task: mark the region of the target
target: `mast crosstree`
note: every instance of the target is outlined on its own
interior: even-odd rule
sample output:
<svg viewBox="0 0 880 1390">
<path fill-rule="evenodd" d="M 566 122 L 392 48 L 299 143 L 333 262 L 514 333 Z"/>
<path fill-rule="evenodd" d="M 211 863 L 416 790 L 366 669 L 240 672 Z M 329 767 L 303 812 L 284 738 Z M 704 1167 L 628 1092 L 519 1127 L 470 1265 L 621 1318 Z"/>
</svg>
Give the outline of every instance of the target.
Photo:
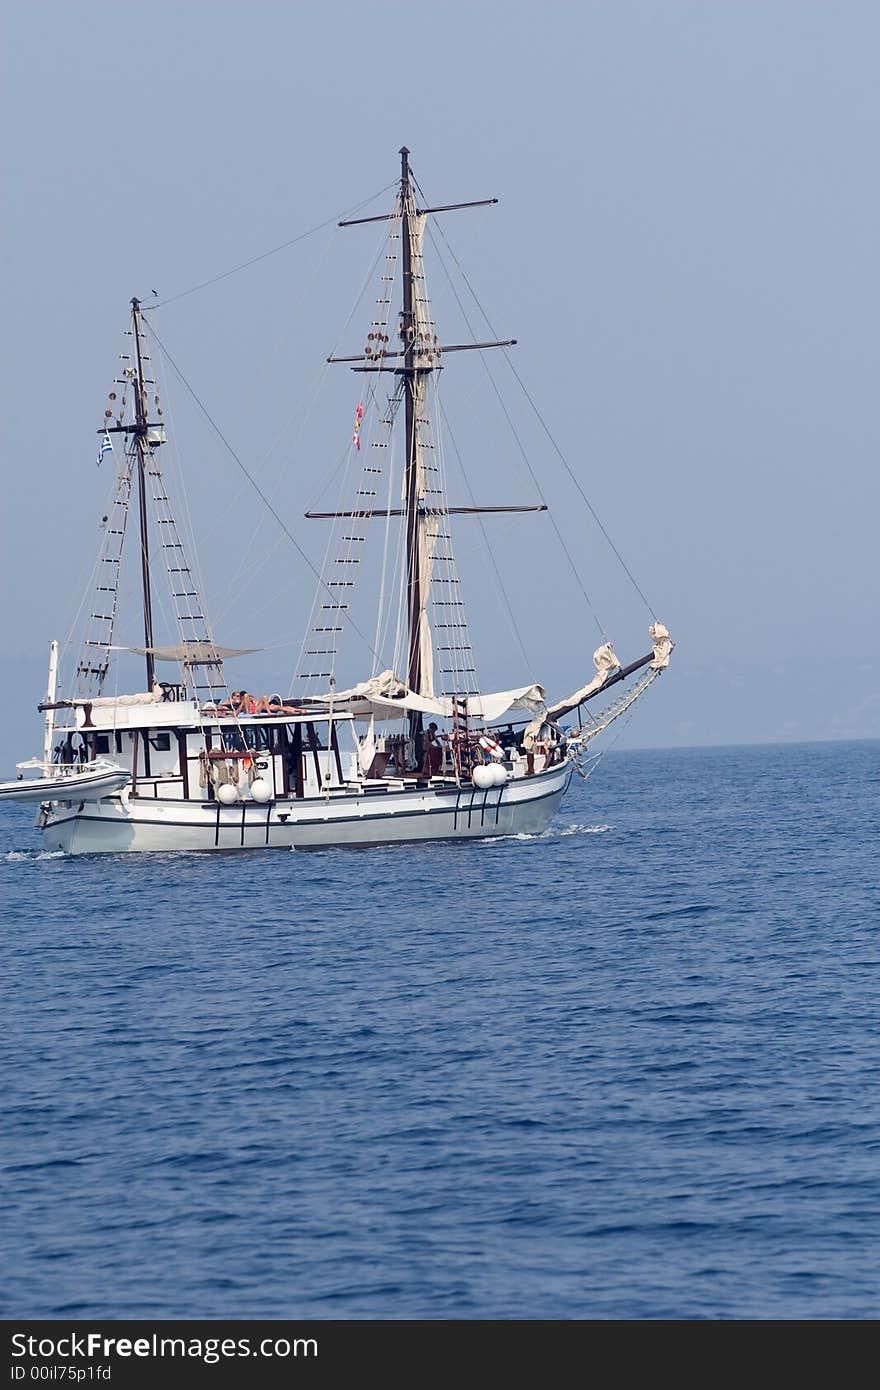
<svg viewBox="0 0 880 1390">
<path fill-rule="evenodd" d="M 153 574 L 151 564 L 151 518 L 155 549 L 161 554 L 172 598 L 179 642 L 173 659 L 181 662 L 184 682 L 201 701 L 219 699 L 225 690 L 221 659 L 213 640 L 202 601 L 171 505 L 158 453 L 166 438 L 155 378 L 145 376 L 149 355 L 140 300 L 131 299 L 131 327 L 126 331 L 132 339 L 132 351 L 120 355 L 126 366 L 113 383 L 124 388 L 118 408 L 116 391 L 111 391 L 101 436 L 123 435 L 123 462 L 117 468 L 116 489 L 111 507 L 103 522 L 106 537 L 99 561 L 96 612 L 90 613 L 83 654 L 77 667 L 77 695 L 101 695 L 108 672 L 117 619 L 122 561 L 132 492 L 136 485 L 139 536 L 140 580 L 144 643 L 138 650 L 145 657 L 147 690 L 156 690 L 156 660 L 169 651 L 155 646 L 153 616 Z M 153 403 L 158 418 L 150 420 L 149 387 L 153 387 Z M 131 390 L 131 414 L 127 418 L 127 392 Z"/>
<path fill-rule="evenodd" d="M 433 374 L 441 370 L 443 353 L 513 346 L 516 340 L 441 345 L 433 322 L 422 257 L 427 214 L 496 204 L 496 198 L 418 208 L 407 146 L 401 147 L 399 191 L 394 211 L 374 217 L 345 219 L 340 227 L 390 220 L 392 242 L 399 237 L 402 298 L 398 331 L 400 349 L 388 349 L 387 322 L 374 325 L 361 356 L 331 356 L 327 361 L 351 365 L 353 372 L 392 373 L 398 382 L 382 424 L 390 426 L 400 404 L 403 408 L 404 451 L 401 507 L 375 506 L 376 488 L 360 488 L 363 505 L 351 510 L 306 513 L 306 518 L 334 520 L 401 517 L 404 525 L 403 600 L 405 636 L 401 663 L 409 690 L 429 698 L 437 694 L 465 696 L 477 693 L 476 673 L 447 521 L 451 515 L 546 510 L 545 505 L 501 507 L 451 507 L 446 504 L 442 482 L 442 452 L 433 434 L 427 388 Z M 422 713 L 409 711 L 409 729 L 417 763 L 422 757 Z M 428 617 L 429 603 L 435 611 L 441 691 L 435 692 L 432 640 Z M 383 282 L 396 279 L 396 255 L 388 258 Z M 336 654 L 318 644 L 307 654 L 316 656 Z M 353 589 L 353 581 L 345 576 L 328 582 Z M 328 677 L 329 672 L 307 671 L 306 678 Z M 371 448 L 388 448 L 384 442 L 371 444 Z M 387 306 L 391 299 L 377 301 Z"/>
</svg>

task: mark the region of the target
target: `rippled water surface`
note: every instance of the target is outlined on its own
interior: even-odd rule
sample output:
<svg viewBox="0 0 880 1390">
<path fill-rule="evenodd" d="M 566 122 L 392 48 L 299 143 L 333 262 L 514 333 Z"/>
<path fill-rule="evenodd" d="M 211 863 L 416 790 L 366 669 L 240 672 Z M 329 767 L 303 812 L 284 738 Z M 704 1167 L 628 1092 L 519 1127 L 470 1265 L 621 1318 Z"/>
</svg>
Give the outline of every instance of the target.
<svg viewBox="0 0 880 1390">
<path fill-rule="evenodd" d="M 3 955 L 3 1316 L 85 1317 L 875 1318 L 880 1310 L 880 1053 L 878 1034 L 880 742 L 608 755 L 591 781 L 576 784 L 551 832 L 531 839 L 354 852 L 68 858 L 41 854 L 30 808 L 3 807 L 0 828 Z"/>
</svg>

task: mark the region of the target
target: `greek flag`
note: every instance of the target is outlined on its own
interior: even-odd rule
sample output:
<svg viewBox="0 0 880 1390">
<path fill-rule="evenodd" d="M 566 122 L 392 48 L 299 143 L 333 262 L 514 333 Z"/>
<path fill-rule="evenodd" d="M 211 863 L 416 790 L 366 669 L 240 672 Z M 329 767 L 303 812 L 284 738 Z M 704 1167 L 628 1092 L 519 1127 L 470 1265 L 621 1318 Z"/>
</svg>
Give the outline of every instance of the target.
<svg viewBox="0 0 880 1390">
<path fill-rule="evenodd" d="M 99 467 L 106 453 L 113 453 L 113 446 L 108 432 L 105 430 L 96 462 Z"/>
</svg>

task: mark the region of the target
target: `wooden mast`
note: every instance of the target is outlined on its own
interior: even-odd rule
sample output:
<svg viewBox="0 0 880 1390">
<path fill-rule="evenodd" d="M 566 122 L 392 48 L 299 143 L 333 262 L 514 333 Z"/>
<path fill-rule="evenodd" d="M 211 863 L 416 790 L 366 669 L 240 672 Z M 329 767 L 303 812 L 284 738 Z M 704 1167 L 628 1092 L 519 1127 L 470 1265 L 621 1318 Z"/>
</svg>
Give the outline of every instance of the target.
<svg viewBox="0 0 880 1390">
<path fill-rule="evenodd" d="M 418 447 L 415 402 L 416 391 L 415 338 L 410 211 L 413 206 L 408 163 L 409 150 L 405 145 L 401 150 L 401 200 L 403 301 L 400 332 L 403 348 L 403 364 L 406 446 L 404 484 L 406 524 L 407 609 L 408 653 L 407 684 L 414 693 L 421 693 L 421 599 L 420 566 L 422 540 L 419 513 Z M 422 755 L 422 714 L 411 710 L 409 717 L 409 732 L 413 741 L 416 763 L 420 766 Z"/>
<path fill-rule="evenodd" d="M 144 640 L 146 651 L 146 668 L 147 690 L 152 691 L 155 681 L 149 551 L 148 518 L 146 500 L 146 448 L 147 422 L 146 391 L 144 381 L 142 359 L 140 301 L 132 297 L 132 318 L 136 366 L 136 386 L 134 394 L 135 422 L 133 429 L 137 459 L 139 517 L 144 627 Z"/>
<path fill-rule="evenodd" d="M 399 208 L 392 213 L 340 221 L 339 226 L 349 226 L 401 217 L 402 308 L 400 318 L 401 352 L 380 353 L 383 360 L 366 362 L 360 357 L 328 357 L 329 362 L 347 362 L 355 372 L 389 372 L 403 378 L 404 425 L 406 438 L 403 498 L 403 509 L 310 512 L 306 515 L 318 519 L 354 516 L 403 516 L 406 527 L 406 565 L 407 687 L 420 695 L 425 674 L 422 668 L 422 618 L 427 595 L 423 591 L 424 548 L 427 513 L 421 493 L 417 408 L 421 376 L 439 368 L 439 357 L 445 349 L 438 345 L 427 361 L 418 353 L 413 266 L 413 217 L 497 203 L 495 198 L 418 209 L 408 159 L 410 150 L 405 146 L 400 149 L 401 164 Z M 417 765 L 422 765 L 423 747 L 421 711 L 410 711 L 409 728 Z M 516 339 L 500 341 L 448 345 L 449 352 L 514 346 Z M 545 509 L 541 508 L 442 508 L 443 513 Z M 385 357 L 402 359 L 402 365 L 385 365 Z"/>
</svg>

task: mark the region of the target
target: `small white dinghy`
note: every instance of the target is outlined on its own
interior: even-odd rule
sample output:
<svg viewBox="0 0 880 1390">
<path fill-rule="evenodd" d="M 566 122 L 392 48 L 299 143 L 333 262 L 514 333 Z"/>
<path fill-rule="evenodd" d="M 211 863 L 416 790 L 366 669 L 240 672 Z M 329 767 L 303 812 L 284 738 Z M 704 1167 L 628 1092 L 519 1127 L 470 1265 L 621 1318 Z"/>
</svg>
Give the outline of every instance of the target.
<svg viewBox="0 0 880 1390">
<path fill-rule="evenodd" d="M 119 791 L 131 781 L 131 772 L 106 758 L 96 758 L 90 761 L 66 763 L 53 761 L 51 755 L 53 739 L 58 652 L 58 642 L 50 643 L 50 653 L 43 758 L 35 757 L 17 764 L 17 778 L 0 783 L 0 801 L 43 802 L 96 802 Z M 26 770 L 32 770 L 41 775 L 25 777 Z"/>
<path fill-rule="evenodd" d="M 121 790 L 131 779 L 131 773 L 117 764 L 102 759 L 80 764 L 52 764 L 35 758 L 17 765 L 19 776 L 15 779 L 0 783 L 0 801 L 44 802 L 49 801 L 90 802 L 99 800 Z M 43 775 L 25 778 L 24 769 L 41 769 Z"/>
</svg>

